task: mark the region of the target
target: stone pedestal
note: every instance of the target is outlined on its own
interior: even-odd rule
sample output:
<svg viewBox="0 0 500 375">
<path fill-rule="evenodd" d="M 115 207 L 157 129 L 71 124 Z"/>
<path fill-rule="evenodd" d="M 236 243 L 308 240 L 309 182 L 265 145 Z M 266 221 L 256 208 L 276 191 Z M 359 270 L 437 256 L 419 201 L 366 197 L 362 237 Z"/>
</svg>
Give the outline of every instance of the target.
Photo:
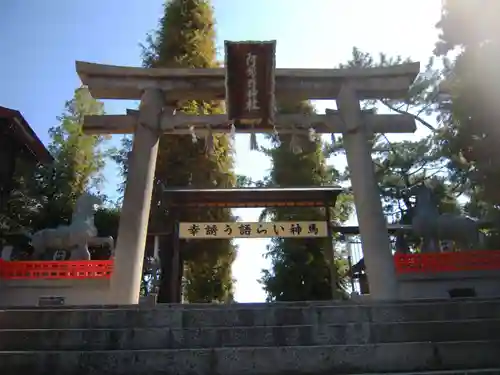
<svg viewBox="0 0 500 375">
<path fill-rule="evenodd" d="M 111 303 L 110 286 L 110 279 L 68 279 L 56 280 L 28 279 L 24 280 L 0 280 L 0 306 L 8 307 L 11 306 L 22 306 L 31 307 L 38 306 L 40 297 L 62 297 L 65 305 L 75 306 L 80 305 L 105 305 Z"/>
<path fill-rule="evenodd" d="M 477 297 L 482 298 L 500 298 L 500 274 L 496 271 L 466 271 L 460 272 L 420 273 L 399 275 L 398 278 L 400 293 L 400 299 L 406 300 L 417 299 L 445 299 L 452 298 L 453 291 L 462 290 L 472 290 Z"/>
</svg>

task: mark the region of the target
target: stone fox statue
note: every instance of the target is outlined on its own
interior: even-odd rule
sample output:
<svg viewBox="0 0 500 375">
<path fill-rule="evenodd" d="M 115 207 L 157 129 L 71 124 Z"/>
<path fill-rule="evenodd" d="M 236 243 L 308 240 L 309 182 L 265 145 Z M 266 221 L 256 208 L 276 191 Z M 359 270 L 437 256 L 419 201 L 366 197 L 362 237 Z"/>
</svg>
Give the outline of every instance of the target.
<svg viewBox="0 0 500 375">
<path fill-rule="evenodd" d="M 415 209 L 415 213 L 412 220 L 412 229 L 414 234 L 422 238 L 421 252 L 436 252 L 440 251 L 440 245 L 441 241 L 446 240 L 452 241 L 462 250 L 475 250 L 483 247 L 485 238 L 480 229 L 481 222 L 470 217 L 451 214 L 440 214 L 431 189 L 424 185 L 420 185 L 415 190 L 416 198 Z"/>
<path fill-rule="evenodd" d="M 48 249 L 56 249 L 70 251 L 70 260 L 90 260 L 91 256 L 87 246 L 97 235 L 97 230 L 94 224 L 94 208 L 100 202 L 98 198 L 85 192 L 77 201 L 70 225 L 65 225 L 55 228 L 43 229 L 33 234 L 31 243 L 34 249 L 33 258 L 39 260 Z"/>
</svg>

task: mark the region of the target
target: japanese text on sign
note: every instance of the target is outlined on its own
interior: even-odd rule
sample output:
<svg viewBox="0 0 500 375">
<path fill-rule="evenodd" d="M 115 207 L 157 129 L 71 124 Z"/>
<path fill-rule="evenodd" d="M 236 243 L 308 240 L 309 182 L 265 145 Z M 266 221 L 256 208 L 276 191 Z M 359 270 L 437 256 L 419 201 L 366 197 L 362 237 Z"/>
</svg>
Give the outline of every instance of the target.
<svg viewBox="0 0 500 375">
<path fill-rule="evenodd" d="M 247 97 L 246 108 L 247 112 L 258 111 L 260 110 L 258 103 L 257 73 L 257 55 L 251 53 L 247 53 L 246 57 L 247 79 Z"/>
<path fill-rule="evenodd" d="M 195 238 L 203 239 L 216 238 L 247 238 L 292 237 L 302 238 L 319 237 L 327 237 L 327 227 L 326 222 L 320 221 L 312 222 L 261 222 L 263 223 L 247 222 L 213 223 L 180 223 L 179 232 L 179 237 L 184 239 Z"/>
<path fill-rule="evenodd" d="M 256 123 L 271 127 L 274 121 L 275 101 L 275 61 L 276 41 L 256 42 L 235 42 L 225 41 L 226 92 L 226 106 L 229 120 L 234 121 L 237 128 L 243 128 Z"/>
</svg>

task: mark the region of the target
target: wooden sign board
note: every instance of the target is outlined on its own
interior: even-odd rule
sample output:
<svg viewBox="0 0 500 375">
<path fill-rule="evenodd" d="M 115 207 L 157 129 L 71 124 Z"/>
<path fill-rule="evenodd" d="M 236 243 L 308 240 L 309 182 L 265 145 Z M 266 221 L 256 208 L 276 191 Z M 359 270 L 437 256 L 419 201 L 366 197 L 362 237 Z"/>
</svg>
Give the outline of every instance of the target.
<svg viewBox="0 0 500 375">
<path fill-rule="evenodd" d="M 234 121 L 237 129 L 247 128 L 255 124 L 267 125 L 271 128 L 274 121 L 275 101 L 275 63 L 276 41 L 256 42 L 235 42 L 225 41 L 226 94 L 226 104 L 229 121 Z"/>
<path fill-rule="evenodd" d="M 184 222 L 180 223 L 179 232 L 179 238 L 186 239 L 220 239 L 243 238 L 265 238 L 274 237 L 297 238 L 311 238 L 316 237 L 318 238 L 327 237 L 327 226 L 325 221 L 311 221 L 309 222 L 239 222 L 217 223 L 205 223 L 201 222 L 189 223 Z"/>
</svg>

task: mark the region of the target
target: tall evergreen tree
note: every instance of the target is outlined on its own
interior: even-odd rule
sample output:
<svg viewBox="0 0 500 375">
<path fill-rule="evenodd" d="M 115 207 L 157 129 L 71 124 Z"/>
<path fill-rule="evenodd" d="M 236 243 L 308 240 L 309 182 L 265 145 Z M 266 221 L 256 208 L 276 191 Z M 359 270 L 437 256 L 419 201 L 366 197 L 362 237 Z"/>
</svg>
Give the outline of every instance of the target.
<svg viewBox="0 0 500 375">
<path fill-rule="evenodd" d="M 12 205 L 17 205 L 18 213 L 12 212 L 13 219 L 28 228 L 37 229 L 56 226 L 69 221 L 76 199 L 84 192 L 90 189 L 98 190 L 103 180 L 102 171 L 105 165 L 107 152 L 102 145 L 106 138 L 102 136 L 84 135 L 82 131 L 83 119 L 85 115 L 92 115 L 103 114 L 103 103 L 93 99 L 85 86 L 75 90 L 74 97 L 65 104 L 65 112 L 57 119 L 60 123 L 49 130 L 51 141 L 48 148 L 54 158 L 53 165 L 40 165 L 36 170 L 34 176 L 19 176 L 17 194 L 13 198 Z"/>
<path fill-rule="evenodd" d="M 261 281 L 270 301 L 328 300 L 332 298 L 330 265 L 333 261 L 330 246 L 327 238 L 313 239 L 273 238 L 268 248 L 267 256 L 271 259 L 271 270 L 265 270 Z M 337 170 L 327 167 L 322 148 L 322 143 L 319 139 L 311 140 L 308 135 L 291 136 L 287 135 L 271 136 L 272 148 L 263 151 L 272 159 L 272 168 L 267 180 L 269 185 L 275 187 L 292 187 L 331 186 L 338 178 Z M 322 208 L 275 208 L 266 210 L 263 214 L 273 221 L 324 221 L 326 214 Z M 338 198 L 337 207 L 333 211 L 332 218 L 339 222 L 346 221 L 351 211 L 348 197 L 342 195 Z M 315 111 L 308 101 L 297 103 L 283 103 L 278 110 L 282 113 L 301 113 L 310 114 Z M 341 275 L 346 273 L 336 267 L 337 273 L 335 275 L 338 292 L 342 292 Z M 341 262 L 337 259 L 335 263 L 338 267 Z"/>
<path fill-rule="evenodd" d="M 458 53 L 454 62 L 447 64 L 446 79 L 443 87 L 448 95 L 441 103 L 442 107 L 444 125 L 439 144 L 443 152 L 450 160 L 449 167 L 452 173 L 450 177 L 460 183 L 462 192 L 469 196 L 470 201 L 465 208 L 469 215 L 490 221 L 494 227 L 489 236 L 489 245 L 496 249 L 500 244 L 500 194 L 497 187 L 500 176 L 500 156 L 496 143 L 500 137 L 500 132 L 496 123 L 500 118 L 500 112 L 497 104 L 500 98 L 498 64 L 500 60 L 500 28 L 497 21 L 500 8 L 500 3 L 493 0 L 485 0 L 479 6 L 466 0 L 448 0 L 443 2 L 441 21 L 436 25 L 441 32 L 434 52 L 439 56 L 452 57 Z"/>
<path fill-rule="evenodd" d="M 214 135 L 211 141 L 213 150 L 206 151 L 207 142 L 201 138 L 194 144 L 190 135 L 165 135 L 161 138 L 155 178 L 152 207 L 152 225 L 167 230 L 172 226 L 173 214 L 169 208 L 162 205 L 162 196 L 164 187 L 213 188 L 226 188 L 235 186 L 236 178 L 233 172 L 233 156 L 229 138 L 225 135 Z M 144 50 L 143 59 L 145 67 L 162 67 L 209 68 L 218 66 L 216 59 L 215 36 L 215 22 L 212 8 L 208 0 L 172 0 L 165 3 L 163 16 L 160 20 L 158 30 L 149 36 Z M 217 240 L 203 241 L 192 240 L 181 242 L 180 276 L 184 270 L 187 279 L 185 295 L 190 302 L 211 301 L 221 301 L 232 299 L 232 281 L 231 266 L 235 258 L 235 248 L 230 240 Z M 162 268 L 162 280 L 159 293 L 159 302 L 175 301 L 178 296 L 172 296 L 168 278 L 172 269 L 172 235 L 161 238 L 160 249 Z M 230 210 L 225 208 L 215 209 L 187 209 L 178 213 L 179 220 L 187 222 L 226 222 L 234 220 Z M 220 102 L 186 101 L 168 103 L 180 111 L 193 114 L 214 114 L 224 112 Z"/>
<path fill-rule="evenodd" d="M 50 165 L 39 165 L 32 174 L 23 173 L 22 167 L 16 177 L 16 188 L 10 201 L 8 215 L 10 231 L 26 230 L 30 232 L 69 223 L 77 198 L 87 191 L 92 190 L 94 194 L 100 194 L 104 201 L 106 197 L 99 193 L 99 189 L 103 180 L 102 172 L 109 152 L 104 146 L 106 138 L 102 136 L 86 135 L 82 132 L 83 119 L 85 115 L 99 115 L 104 114 L 103 103 L 93 99 L 86 87 L 81 87 L 76 90 L 72 99 L 66 102 L 63 114 L 58 118 L 59 124 L 49 130 L 51 140 L 48 148 L 54 158 L 54 162 Z M 113 208 L 101 207 L 96 214 L 96 226 L 100 236 L 112 235 L 116 240 L 116 233 L 118 225 L 119 211 Z M 103 254 L 92 254 L 102 259 L 107 259 L 108 252 L 104 250 Z"/>
</svg>

